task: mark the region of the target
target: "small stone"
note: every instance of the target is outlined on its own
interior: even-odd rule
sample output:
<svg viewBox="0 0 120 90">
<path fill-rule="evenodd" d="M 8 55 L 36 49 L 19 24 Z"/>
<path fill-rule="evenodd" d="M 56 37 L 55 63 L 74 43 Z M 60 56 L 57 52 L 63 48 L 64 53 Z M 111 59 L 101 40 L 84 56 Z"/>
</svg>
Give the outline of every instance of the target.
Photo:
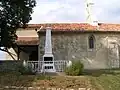
<svg viewBox="0 0 120 90">
<path fill-rule="evenodd" d="M 39 90 L 42 88 L 38 87 L 36 88 Z"/>
<path fill-rule="evenodd" d="M 9 86 L 5 86 L 5 88 L 9 88 Z"/>
<path fill-rule="evenodd" d="M 75 90 L 73 89 L 68 89 L 71 90 Z"/>
<path fill-rule="evenodd" d="M 86 88 L 80 88 L 77 90 L 86 90 Z"/>
<path fill-rule="evenodd" d="M 87 90 L 91 90 L 89 87 Z"/>
<path fill-rule="evenodd" d="M 52 88 L 52 90 L 56 90 L 56 88 Z"/>
<path fill-rule="evenodd" d="M 28 90 L 27 87 L 23 87 L 25 88 L 22 90 Z"/>
<path fill-rule="evenodd" d="M 31 87 L 28 87 L 28 90 L 33 90 L 35 88 Z"/>
<path fill-rule="evenodd" d="M 51 88 L 47 88 L 46 90 L 51 90 Z"/>
<path fill-rule="evenodd" d="M 55 89 L 58 90 L 62 90 L 59 88 Z"/>
</svg>

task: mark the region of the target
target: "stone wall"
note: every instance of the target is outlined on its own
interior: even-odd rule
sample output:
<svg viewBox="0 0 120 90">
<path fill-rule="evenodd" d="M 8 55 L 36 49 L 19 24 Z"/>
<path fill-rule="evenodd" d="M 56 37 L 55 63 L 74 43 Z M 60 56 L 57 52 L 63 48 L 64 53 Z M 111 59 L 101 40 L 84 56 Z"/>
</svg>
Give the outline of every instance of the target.
<svg viewBox="0 0 120 90">
<path fill-rule="evenodd" d="M 86 69 L 98 69 L 111 68 L 113 66 L 114 68 L 118 68 L 119 66 L 119 53 L 117 53 L 119 48 L 111 50 L 109 46 L 110 46 L 110 43 L 117 45 L 120 43 L 119 36 L 120 38 L 119 33 L 88 33 L 82 32 L 84 33 L 76 32 L 78 33 L 72 32 L 73 33 L 67 32 L 68 33 L 63 32 L 65 33 L 52 33 L 52 40 L 53 52 L 55 60 L 81 60 L 81 62 L 83 62 Z M 40 34 L 40 46 L 39 44 L 40 49 L 39 56 L 41 61 L 44 53 L 45 33 L 44 34 Z M 88 46 L 88 38 L 90 35 L 94 35 L 95 39 L 95 48 L 91 50 Z M 111 56 L 115 56 L 116 57 L 111 57 Z M 113 52 L 114 51 L 116 52 Z M 113 54 L 110 54 L 111 53 Z"/>
</svg>

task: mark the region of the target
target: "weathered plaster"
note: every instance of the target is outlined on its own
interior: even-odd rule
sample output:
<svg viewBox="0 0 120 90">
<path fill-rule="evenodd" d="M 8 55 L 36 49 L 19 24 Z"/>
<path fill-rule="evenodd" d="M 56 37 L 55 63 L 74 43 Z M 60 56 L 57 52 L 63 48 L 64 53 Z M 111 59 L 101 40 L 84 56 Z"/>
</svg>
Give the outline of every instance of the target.
<svg viewBox="0 0 120 90">
<path fill-rule="evenodd" d="M 114 63 L 114 65 L 115 67 L 119 67 L 118 63 L 115 63 L 113 62 L 113 63 L 111 63 L 111 59 L 115 61 L 115 60 L 117 60 L 117 62 L 119 61 L 118 59 L 119 57 L 109 58 L 108 51 L 110 52 L 108 47 L 109 43 L 108 40 L 112 40 L 112 41 L 117 39 L 117 42 L 116 43 L 119 43 L 120 40 L 119 40 L 119 34 L 115 34 L 115 33 L 60 33 L 60 34 L 56 34 L 54 33 L 52 34 L 52 46 L 53 46 L 53 53 L 55 58 L 55 60 L 81 60 L 82 63 L 84 63 L 85 68 L 87 68 L 87 69 L 111 68 L 112 64 Z M 95 48 L 93 50 L 91 50 L 88 48 L 88 37 L 92 34 L 95 36 Z M 42 35 L 42 34 L 40 34 L 40 56 L 42 61 L 42 57 L 44 52 L 44 41 L 45 41 L 45 36 Z M 116 52 L 112 53 L 112 54 L 116 54 Z"/>
</svg>

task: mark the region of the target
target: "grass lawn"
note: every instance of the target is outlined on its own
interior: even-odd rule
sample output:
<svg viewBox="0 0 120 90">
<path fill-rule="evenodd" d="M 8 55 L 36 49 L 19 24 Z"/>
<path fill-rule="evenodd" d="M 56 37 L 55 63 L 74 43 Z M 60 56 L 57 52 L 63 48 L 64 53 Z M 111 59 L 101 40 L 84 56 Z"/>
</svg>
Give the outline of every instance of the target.
<svg viewBox="0 0 120 90">
<path fill-rule="evenodd" d="M 11 72 L 13 73 L 0 73 L 0 87 L 9 86 L 32 86 L 47 87 L 45 88 L 49 87 L 66 88 L 91 88 L 91 90 L 119 90 L 120 88 L 120 70 L 100 70 L 98 71 L 91 71 L 87 72 L 87 70 L 84 75 L 78 76 L 52 76 L 36 75 L 22 75 L 15 73 Z"/>
<path fill-rule="evenodd" d="M 90 71 L 92 72 L 88 71 L 91 72 L 87 74 L 90 75 L 87 77 L 91 78 L 92 86 L 95 86 L 95 89 L 96 87 L 99 88 L 97 89 L 95 90 L 98 90 L 99 89 L 99 90 L 120 90 L 120 70 L 100 70 L 98 71 Z"/>
</svg>

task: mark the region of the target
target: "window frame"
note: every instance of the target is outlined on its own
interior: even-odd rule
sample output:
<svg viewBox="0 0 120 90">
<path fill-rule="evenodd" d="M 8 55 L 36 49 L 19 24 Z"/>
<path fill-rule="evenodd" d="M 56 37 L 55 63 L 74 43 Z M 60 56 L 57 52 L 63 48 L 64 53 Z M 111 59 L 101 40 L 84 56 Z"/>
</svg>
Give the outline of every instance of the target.
<svg viewBox="0 0 120 90">
<path fill-rule="evenodd" d="M 90 34 L 87 40 L 88 44 L 88 50 L 91 51 L 95 50 L 96 46 L 95 42 L 96 44 L 95 36 L 92 34 L 91 36 Z M 90 48 L 91 41 L 89 40 L 92 39 L 92 42 L 93 46 L 92 47 L 94 48 Z"/>
</svg>

